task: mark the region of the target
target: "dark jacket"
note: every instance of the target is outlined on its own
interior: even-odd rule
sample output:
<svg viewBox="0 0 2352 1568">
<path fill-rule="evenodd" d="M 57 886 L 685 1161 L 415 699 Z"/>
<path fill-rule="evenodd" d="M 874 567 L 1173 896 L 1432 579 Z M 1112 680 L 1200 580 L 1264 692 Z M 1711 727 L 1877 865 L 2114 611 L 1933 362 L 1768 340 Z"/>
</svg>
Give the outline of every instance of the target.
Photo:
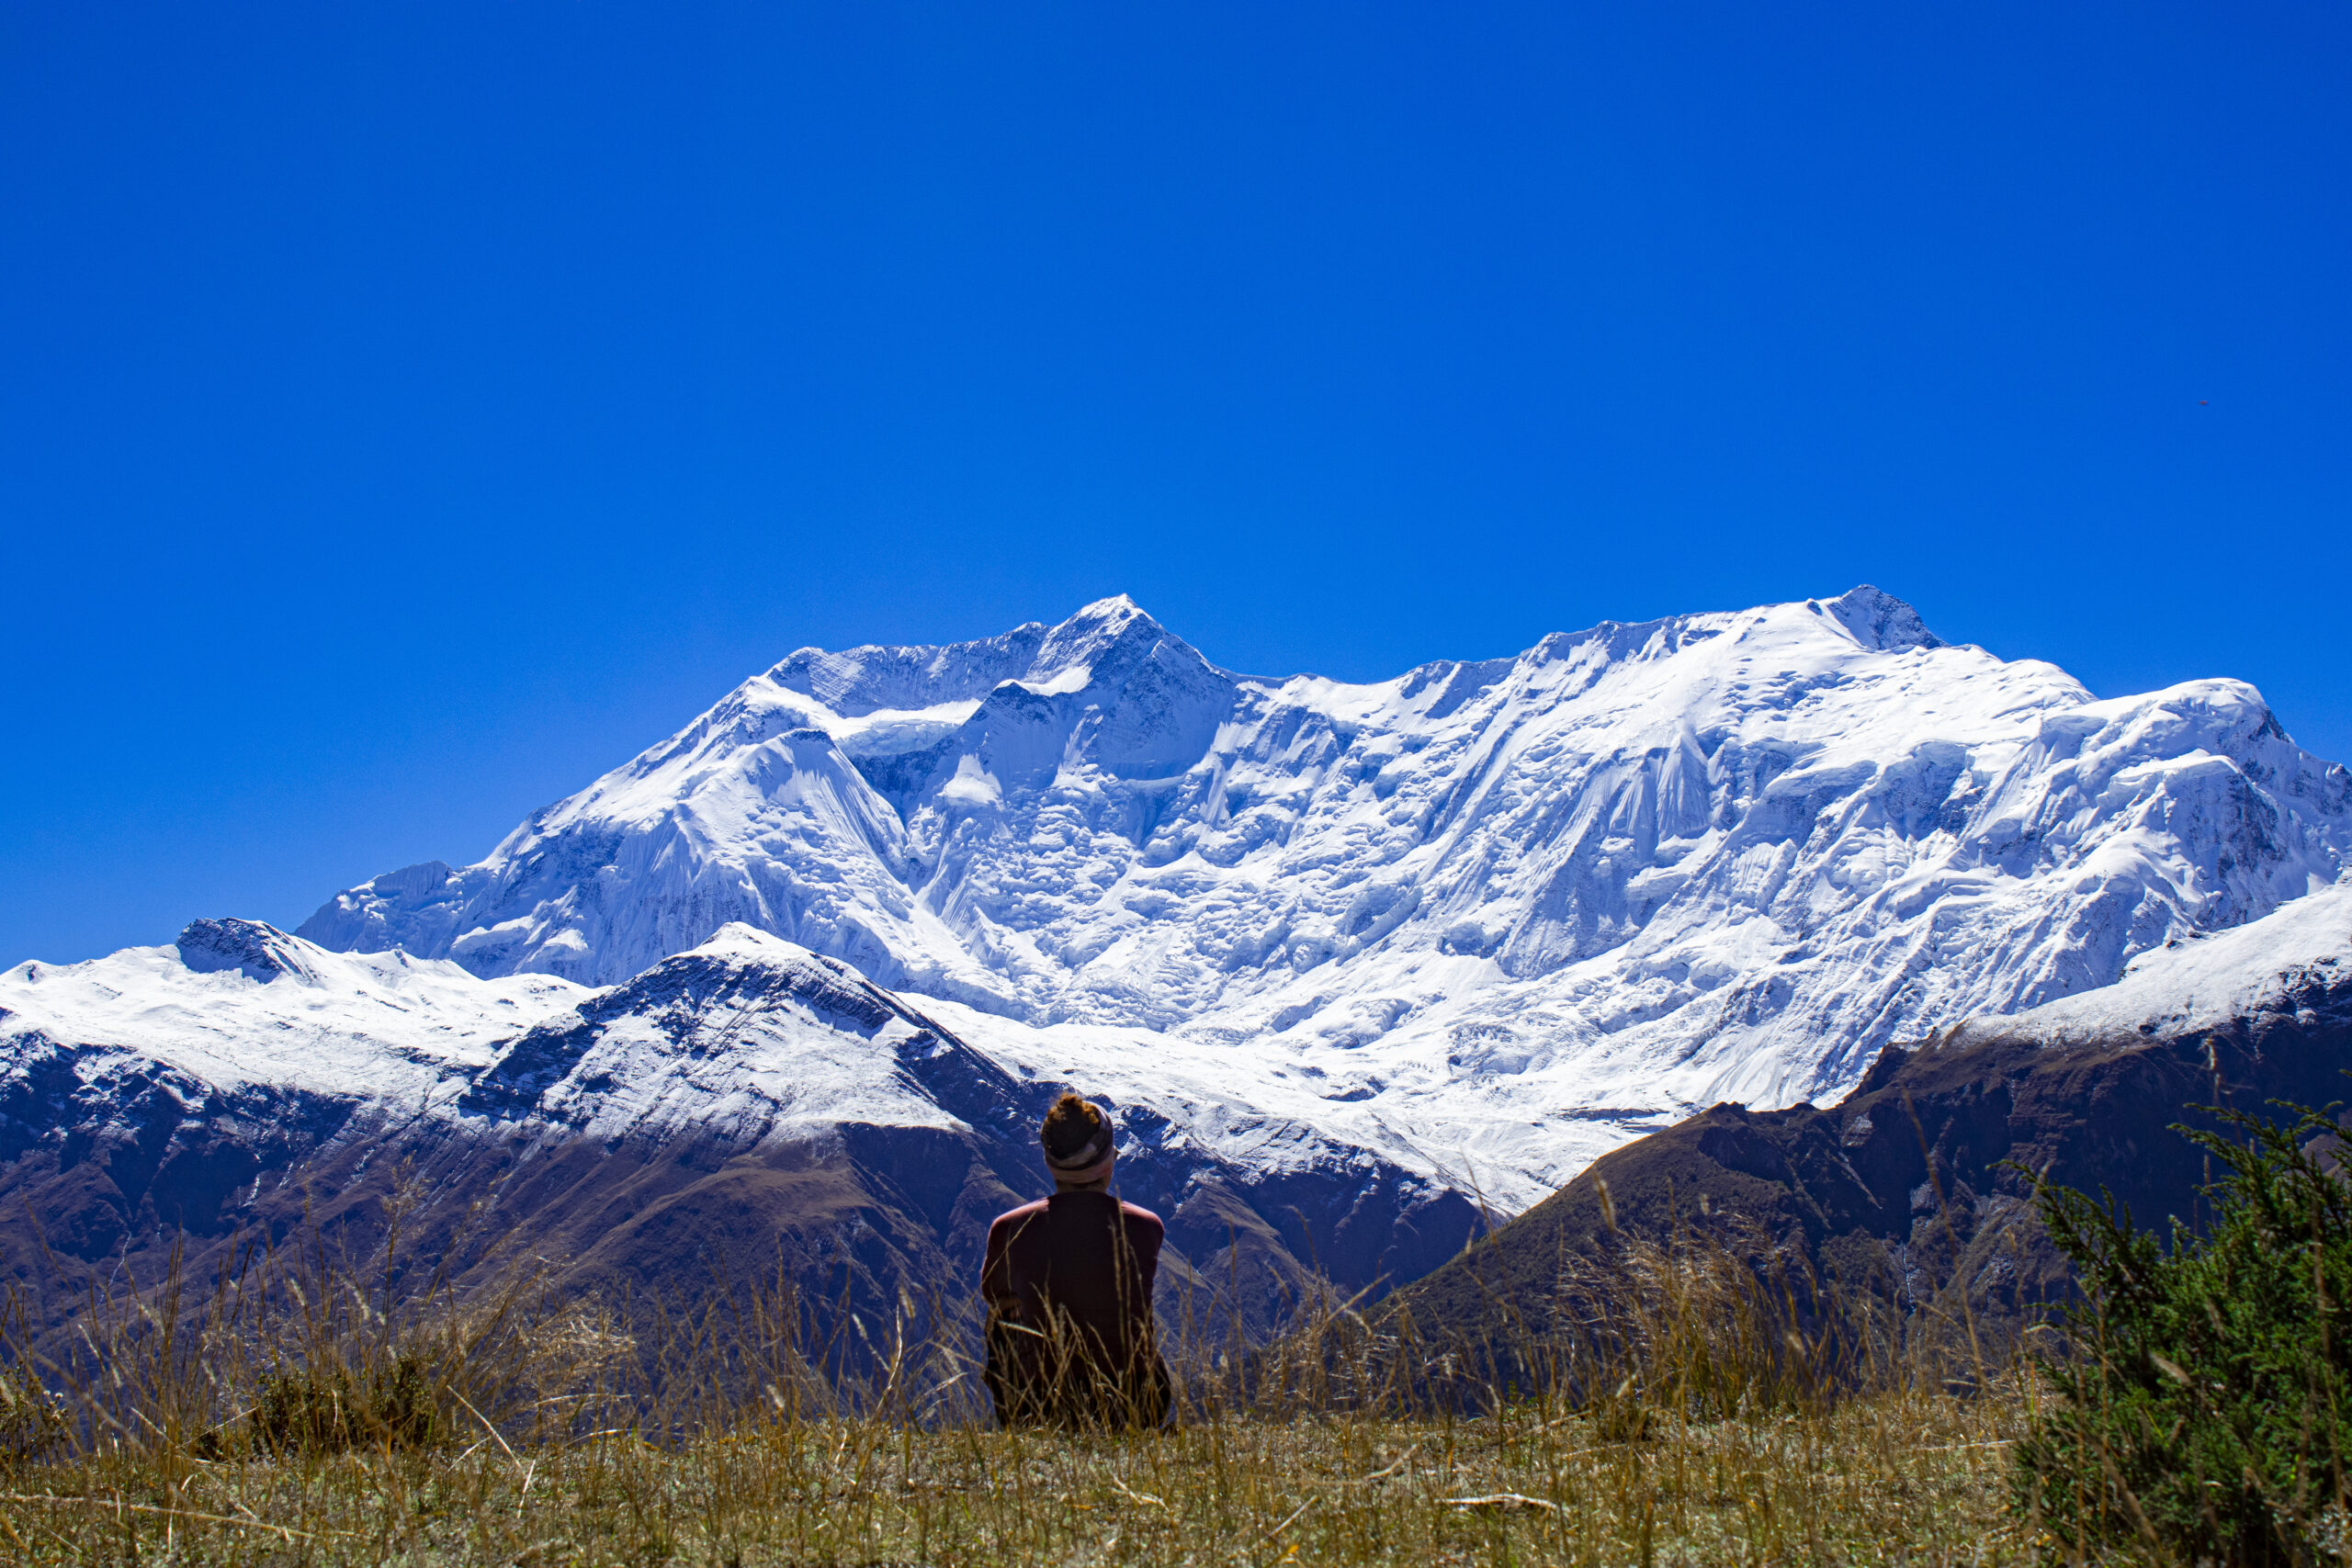
<svg viewBox="0 0 2352 1568">
<path fill-rule="evenodd" d="M 985 1378 L 1001 1424 L 1160 1425 L 1168 1417 L 1170 1384 L 1158 1348 L 1151 1298 L 1164 1228 L 1157 1215 L 1099 1192 L 1061 1192 L 999 1216 L 989 1230 L 981 1289 L 989 1309 Z"/>
</svg>

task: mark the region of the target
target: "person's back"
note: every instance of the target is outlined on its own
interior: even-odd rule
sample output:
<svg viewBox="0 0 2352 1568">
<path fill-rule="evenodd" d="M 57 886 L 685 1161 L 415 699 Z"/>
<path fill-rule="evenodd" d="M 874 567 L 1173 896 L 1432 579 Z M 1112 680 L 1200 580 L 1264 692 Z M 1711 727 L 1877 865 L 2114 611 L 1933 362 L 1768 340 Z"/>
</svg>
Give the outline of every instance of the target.
<svg viewBox="0 0 2352 1568">
<path fill-rule="evenodd" d="M 1107 1190 L 1113 1157 L 1108 1122 L 1094 1107 L 1068 1095 L 1049 1113 L 1040 1137 L 1057 1182 L 1055 1195 L 1000 1215 L 990 1228 L 981 1286 L 989 1310 L 986 1381 L 1002 1425 L 1045 1423 L 1157 1426 L 1166 1419 L 1171 1391 L 1158 1350 L 1151 1299 L 1164 1226 L 1155 1214 L 1113 1197 Z"/>
</svg>

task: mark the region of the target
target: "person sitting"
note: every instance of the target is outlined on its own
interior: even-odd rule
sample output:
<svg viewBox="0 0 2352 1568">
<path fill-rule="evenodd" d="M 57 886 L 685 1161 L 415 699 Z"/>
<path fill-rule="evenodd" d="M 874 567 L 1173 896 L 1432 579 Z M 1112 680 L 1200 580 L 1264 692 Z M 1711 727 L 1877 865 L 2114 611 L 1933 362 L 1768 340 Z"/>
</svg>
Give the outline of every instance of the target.
<svg viewBox="0 0 2352 1568">
<path fill-rule="evenodd" d="M 1170 1378 L 1158 1348 L 1152 1296 L 1164 1227 L 1157 1214 L 1113 1197 L 1109 1190 L 1115 1156 L 1110 1122 L 1099 1109 L 1075 1094 L 1064 1094 L 1049 1110 L 1039 1131 L 1046 1160 L 1057 1186 L 1053 1195 L 1000 1215 L 989 1232 L 980 1287 L 989 1310 L 984 1375 L 1001 1426 L 1159 1427 L 1166 1422 L 1173 1400 Z"/>
</svg>

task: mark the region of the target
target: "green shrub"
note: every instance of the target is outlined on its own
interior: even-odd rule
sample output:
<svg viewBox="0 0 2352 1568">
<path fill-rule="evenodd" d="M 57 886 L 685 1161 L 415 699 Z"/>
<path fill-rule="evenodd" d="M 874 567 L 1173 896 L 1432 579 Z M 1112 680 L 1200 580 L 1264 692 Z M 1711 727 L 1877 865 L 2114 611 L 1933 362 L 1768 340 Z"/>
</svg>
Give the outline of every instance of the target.
<svg viewBox="0 0 2352 1568">
<path fill-rule="evenodd" d="M 2220 1111 L 2244 1139 L 2177 1127 L 2211 1153 L 2225 1173 L 2212 1190 L 2216 1217 L 2202 1235 L 2175 1223 L 2169 1247 L 2133 1227 L 2129 1210 L 2038 1180 L 2035 1199 L 2051 1238 L 2074 1262 L 2086 1298 L 2062 1316 L 2059 1347 L 2041 1356 L 2054 1392 L 2016 1449 L 2012 1506 L 2048 1533 L 2052 1555 L 2074 1561 L 2125 1551 L 2183 1562 L 2304 1564 L 2333 1558 L 2346 1519 L 2347 1377 L 2352 1375 L 2352 1187 L 2316 1157 L 2315 1142 L 2336 1130 L 2325 1115 L 2288 1106 L 2296 1119 L 2285 1123 Z"/>
</svg>

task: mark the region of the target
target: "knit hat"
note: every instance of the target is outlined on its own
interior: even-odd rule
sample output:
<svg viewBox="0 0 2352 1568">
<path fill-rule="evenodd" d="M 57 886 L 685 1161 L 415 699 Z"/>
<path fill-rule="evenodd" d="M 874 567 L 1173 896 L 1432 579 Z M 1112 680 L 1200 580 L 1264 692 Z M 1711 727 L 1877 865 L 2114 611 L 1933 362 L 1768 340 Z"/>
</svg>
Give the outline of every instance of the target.
<svg viewBox="0 0 2352 1568">
<path fill-rule="evenodd" d="M 1108 1119 L 1096 1108 L 1075 1094 L 1066 1094 L 1050 1109 L 1039 1130 L 1046 1163 L 1057 1175 L 1069 1176 L 1087 1172 L 1107 1160 L 1114 1152 L 1114 1134 Z"/>
</svg>

